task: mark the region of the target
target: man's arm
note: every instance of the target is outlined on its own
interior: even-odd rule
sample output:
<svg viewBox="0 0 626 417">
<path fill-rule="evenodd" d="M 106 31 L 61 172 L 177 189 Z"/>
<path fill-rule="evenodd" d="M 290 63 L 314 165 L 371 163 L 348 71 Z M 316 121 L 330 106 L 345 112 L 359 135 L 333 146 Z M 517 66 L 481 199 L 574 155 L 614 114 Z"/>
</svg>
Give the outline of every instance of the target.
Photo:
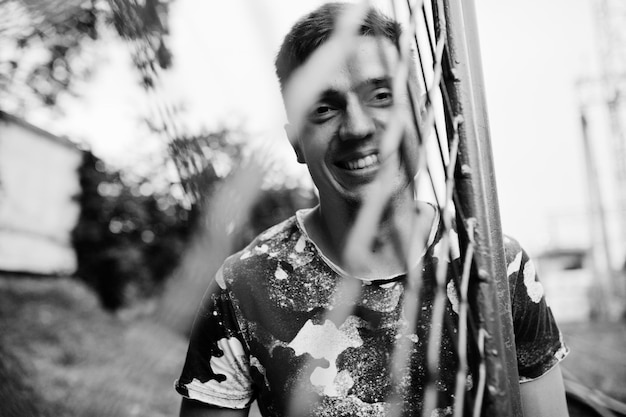
<svg viewBox="0 0 626 417">
<path fill-rule="evenodd" d="M 569 415 L 566 402 L 564 385 L 561 371 L 558 364 L 547 373 L 539 378 L 529 382 L 521 383 L 520 390 L 523 413 L 525 417 L 568 417 Z"/>
<path fill-rule="evenodd" d="M 238 410 L 240 409 L 229 409 L 212 406 L 198 401 L 183 398 L 182 400 L 180 412 L 179 416 L 182 417 L 247 417 L 249 413 L 249 408 Z"/>
</svg>

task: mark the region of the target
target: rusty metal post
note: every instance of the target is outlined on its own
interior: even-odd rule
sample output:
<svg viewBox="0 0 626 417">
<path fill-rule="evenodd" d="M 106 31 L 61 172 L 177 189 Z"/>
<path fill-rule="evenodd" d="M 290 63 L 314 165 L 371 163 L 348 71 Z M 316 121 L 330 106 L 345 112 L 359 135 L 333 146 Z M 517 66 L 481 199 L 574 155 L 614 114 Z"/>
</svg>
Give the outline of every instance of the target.
<svg viewBox="0 0 626 417">
<path fill-rule="evenodd" d="M 483 354 L 486 367 L 486 382 L 481 416 L 522 416 L 508 283 L 488 123 L 476 18 L 473 0 L 443 0 L 447 34 L 446 88 L 452 103 L 454 116 L 463 116 L 459 129 L 459 149 L 456 174 L 457 208 L 463 215 L 464 221 L 474 221 L 474 236 L 465 238 L 474 240 L 475 247 L 474 266 L 474 278 L 472 293 L 474 318 L 479 328 L 477 337 L 485 336 Z"/>
</svg>

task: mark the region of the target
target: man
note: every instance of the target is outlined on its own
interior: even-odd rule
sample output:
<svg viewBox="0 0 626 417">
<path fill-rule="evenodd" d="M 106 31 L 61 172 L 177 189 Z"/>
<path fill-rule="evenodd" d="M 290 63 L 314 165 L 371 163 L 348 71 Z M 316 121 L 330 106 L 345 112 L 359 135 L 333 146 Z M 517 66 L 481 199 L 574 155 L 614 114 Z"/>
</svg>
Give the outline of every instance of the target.
<svg viewBox="0 0 626 417">
<path fill-rule="evenodd" d="M 411 122 L 412 109 L 409 94 L 392 86 L 399 59 L 396 45 L 400 35 L 400 25 L 373 10 L 369 9 L 347 57 L 325 78 L 312 106 L 292 91 L 306 91 L 306 79 L 297 74 L 337 29 L 340 14 L 353 6 L 334 3 L 322 6 L 298 22 L 287 36 L 275 62 L 290 123 L 286 129 L 299 161 L 307 165 L 319 193 L 319 206 L 306 210 L 261 234 L 245 249 L 227 259 L 215 278 L 216 287 L 209 289 L 200 308 L 192 334 L 187 359 L 176 388 L 184 397 L 180 416 L 245 416 L 254 398 L 264 416 L 387 416 L 398 406 L 404 415 L 421 415 L 428 376 L 427 351 L 438 263 L 447 261 L 447 253 L 441 253 L 442 229 L 438 211 L 431 205 L 415 201 L 412 185 L 418 156 L 418 138 Z M 528 416 L 567 416 L 559 362 L 567 354 L 530 261 L 515 241 L 506 240 L 507 257 L 524 413 Z M 452 415 L 457 362 L 454 345 L 457 304 L 451 295 L 444 311 L 451 326 L 443 327 L 433 416 Z M 356 266 L 343 253 L 354 244 L 353 228 L 373 191 L 377 176 L 385 174 L 385 204 L 364 256 Z M 394 348 L 401 339 L 409 341 L 409 359 L 402 378 L 392 372 Z M 387 147 L 382 138 L 399 119 L 404 128 L 401 147 Z M 421 270 L 419 297 L 407 291 L 407 270 Z M 415 327 L 407 329 L 406 305 L 419 305 L 419 319 Z M 416 240 L 419 250 L 398 254 Z M 346 288 L 356 289 L 357 298 L 346 296 Z M 471 376 L 466 389 L 474 388 Z M 417 86 L 415 74 L 408 75 Z"/>
</svg>

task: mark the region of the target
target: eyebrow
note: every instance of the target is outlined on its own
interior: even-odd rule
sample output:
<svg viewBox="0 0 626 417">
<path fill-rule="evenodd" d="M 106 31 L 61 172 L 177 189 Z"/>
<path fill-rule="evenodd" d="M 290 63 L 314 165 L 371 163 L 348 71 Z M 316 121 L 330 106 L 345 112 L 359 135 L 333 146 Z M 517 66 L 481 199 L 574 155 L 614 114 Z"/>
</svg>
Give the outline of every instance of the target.
<svg viewBox="0 0 626 417">
<path fill-rule="evenodd" d="M 360 83 L 359 82 L 358 88 L 361 88 L 368 85 L 373 85 L 376 87 L 384 86 L 388 86 L 392 84 L 391 77 L 389 76 L 383 76 L 385 77 L 381 77 L 369 78 Z"/>
<path fill-rule="evenodd" d="M 382 77 L 376 77 L 368 78 L 358 83 L 354 89 L 354 90 L 359 91 L 372 86 L 376 88 L 383 87 L 389 87 L 391 84 L 391 77 L 387 76 Z M 320 93 L 318 100 L 342 100 L 343 92 L 339 90 L 332 88 L 328 88 Z"/>
</svg>

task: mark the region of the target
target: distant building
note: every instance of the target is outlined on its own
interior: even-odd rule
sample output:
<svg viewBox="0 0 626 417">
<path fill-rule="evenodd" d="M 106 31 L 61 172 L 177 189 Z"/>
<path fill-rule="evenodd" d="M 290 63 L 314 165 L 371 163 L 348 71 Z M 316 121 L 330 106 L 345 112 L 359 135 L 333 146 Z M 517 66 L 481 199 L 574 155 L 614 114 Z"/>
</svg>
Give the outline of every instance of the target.
<svg viewBox="0 0 626 417">
<path fill-rule="evenodd" d="M 582 248 L 562 248 L 544 251 L 533 258 L 537 264 L 540 279 L 545 289 L 547 300 L 558 322 L 580 322 L 587 321 L 593 316 L 593 307 L 591 303 L 591 291 L 593 287 L 594 274 L 590 262 L 590 250 Z"/>
<path fill-rule="evenodd" d="M 20 272 L 42 274 L 70 274 L 75 272 L 77 265 L 76 255 L 71 243 L 71 233 L 78 219 L 80 208 L 75 198 L 80 192 L 78 169 L 82 160 L 82 154 L 75 144 L 64 138 L 55 136 L 16 117 L 0 111 L 0 271 Z"/>
</svg>

